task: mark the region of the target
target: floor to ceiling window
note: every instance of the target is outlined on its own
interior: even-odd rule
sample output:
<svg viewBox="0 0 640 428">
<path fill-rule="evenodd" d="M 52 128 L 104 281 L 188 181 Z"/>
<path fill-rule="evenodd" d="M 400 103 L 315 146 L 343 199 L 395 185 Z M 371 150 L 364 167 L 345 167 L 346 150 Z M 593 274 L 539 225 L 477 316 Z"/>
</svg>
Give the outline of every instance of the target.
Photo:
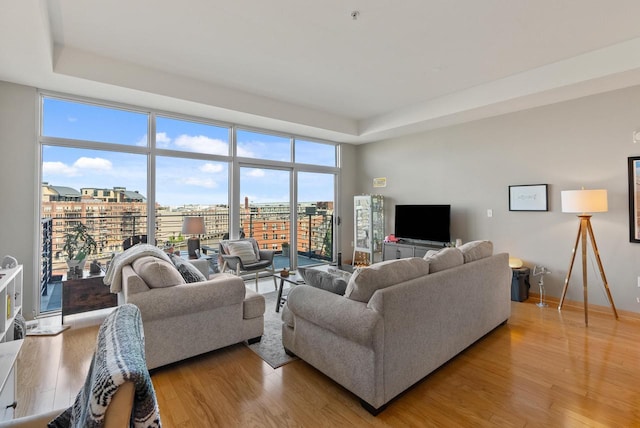
<svg viewBox="0 0 640 428">
<path fill-rule="evenodd" d="M 155 158 L 155 184 L 156 242 L 173 251 L 186 252 L 186 241 L 190 236 L 183 236 L 182 230 L 185 217 L 200 216 L 204 217 L 205 233 L 199 237 L 202 249 L 214 251 L 220 239 L 229 232 L 229 175 L 230 127 L 162 116 L 157 116 L 155 143 L 157 156 Z M 177 153 L 171 151 L 186 152 Z"/>
<path fill-rule="evenodd" d="M 82 227 L 97 244 L 88 254 L 84 274 L 95 261 L 105 268 L 110 258 L 128 245 L 143 241 L 184 252 L 187 236 L 182 235 L 184 217 L 199 216 L 205 217 L 205 232 L 200 238 L 202 248 L 215 252 L 220 239 L 243 235 L 256 237 L 261 248 L 276 250 L 281 265 L 296 267 L 299 263 L 298 257 L 311 256 L 319 260 L 332 260 L 334 242 L 332 222 L 339 169 L 337 162 L 338 145 L 257 130 L 241 129 L 229 124 L 126 106 L 43 93 L 41 97 L 41 126 L 39 138 L 41 149 L 41 259 L 44 273 L 40 285 L 40 313 L 59 310 L 61 303 L 54 284 L 69 274 L 64 247 L 69 235 Z"/>
<path fill-rule="evenodd" d="M 334 260 L 333 254 L 334 218 L 334 199 L 335 178 L 334 174 L 306 172 L 299 172 L 297 178 L 297 220 L 296 235 L 297 251 L 305 255 L 310 260 L 317 260 L 330 261 Z"/>
</svg>

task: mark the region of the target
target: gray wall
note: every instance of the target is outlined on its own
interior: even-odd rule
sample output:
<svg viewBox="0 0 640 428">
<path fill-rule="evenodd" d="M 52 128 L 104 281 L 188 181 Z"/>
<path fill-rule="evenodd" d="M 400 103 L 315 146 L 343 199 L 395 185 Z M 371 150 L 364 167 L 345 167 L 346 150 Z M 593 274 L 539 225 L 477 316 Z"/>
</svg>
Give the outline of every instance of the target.
<svg viewBox="0 0 640 428">
<path fill-rule="evenodd" d="M 26 318 L 30 318 L 35 307 L 35 296 L 37 296 L 39 275 L 38 268 L 34 263 L 37 258 L 37 250 L 39 243 L 39 206 L 37 198 L 39 191 L 37 140 L 37 108 L 38 98 L 36 89 L 11 83 L 0 81 L 0 177 L 3 183 L 0 187 L 0 257 L 9 254 L 15 256 L 24 267 L 24 305 L 23 312 Z M 353 196 L 356 192 L 355 169 L 356 169 L 355 146 L 343 145 L 341 163 L 344 167 L 339 183 L 342 196 L 338 205 L 343 222 L 339 229 L 339 248 L 345 261 L 351 258 L 353 234 Z"/>
<path fill-rule="evenodd" d="M 488 239 L 494 242 L 495 250 L 520 258 L 529 266 L 542 265 L 553 271 L 545 280 L 547 294 L 560 297 L 579 223 L 575 215 L 561 213 L 560 190 L 604 188 L 608 190 L 609 212 L 594 214 L 592 224 L 606 274 L 617 309 L 640 312 L 638 280 L 640 273 L 640 244 L 629 243 L 627 157 L 640 155 L 640 146 L 632 142 L 632 132 L 640 127 L 640 87 L 626 89 L 405 137 L 359 146 L 356 153 L 358 190 L 363 193 L 378 193 L 385 196 L 388 234 L 393 231 L 393 206 L 397 203 L 452 204 L 452 237 L 464 240 Z M 508 207 L 508 185 L 548 183 L 550 212 L 509 212 Z M 591 251 L 588 270 L 590 303 L 608 306 L 607 298 Z M 582 302 L 581 260 L 577 255 L 567 299 Z M 387 177 L 387 188 L 372 189 L 373 177 Z M 487 218 L 487 209 L 493 209 L 493 218 Z M 537 278 L 532 284 L 532 290 L 537 292 Z"/>
<path fill-rule="evenodd" d="M 0 180 L 1 184 L 0 189 L 0 258 L 8 254 L 17 258 L 18 262 L 24 265 L 23 313 L 27 319 L 31 317 L 38 279 L 34 264 L 34 248 L 39 237 L 37 226 L 37 198 L 33 193 L 37 191 L 38 171 L 36 150 L 37 144 L 36 136 L 37 118 L 36 112 L 37 102 L 36 89 L 0 81 Z"/>
<path fill-rule="evenodd" d="M 358 194 L 357 189 L 358 183 L 356 179 L 357 173 L 356 147 L 348 144 L 342 144 L 340 164 L 341 168 L 340 187 L 339 191 L 341 196 L 339 200 L 338 214 L 341 218 L 341 224 L 338 229 L 339 230 L 338 243 L 338 251 L 342 253 L 342 260 L 346 263 L 351 261 L 353 253 L 353 247 L 352 243 L 354 234 L 353 225 L 353 196 Z"/>
<path fill-rule="evenodd" d="M 640 87 L 636 87 L 397 139 L 358 146 L 344 145 L 342 163 L 340 211 L 343 222 L 340 228 L 340 247 L 345 261 L 351 258 L 353 234 L 353 194 L 380 193 L 386 197 L 387 231 L 391 233 L 393 225 L 393 204 L 398 203 L 450 203 L 453 209 L 452 236 L 464 240 L 491 239 L 497 251 L 505 251 L 524 260 L 527 265 L 543 264 L 554 272 L 545 281 L 549 295 L 560 296 L 579 222 L 574 215 L 561 213 L 560 190 L 581 188 L 606 188 L 609 193 L 609 212 L 593 215 L 593 225 L 600 252 L 616 305 L 620 309 L 639 312 L 637 278 L 640 274 L 640 245 L 628 242 L 627 156 L 640 155 L 640 146 L 632 143 L 632 132 L 640 127 Z M 38 190 L 37 117 L 37 94 L 35 88 L 0 82 L 0 175 L 3 184 L 0 191 L 0 257 L 10 253 L 25 265 L 24 313 L 29 318 L 37 290 L 37 268 L 34 263 L 38 234 L 37 194 Z M 507 185 L 548 183 L 550 187 L 550 212 L 508 212 Z M 590 302 L 606 306 L 607 302 L 592 256 L 590 256 Z M 582 301 L 580 264 L 574 268 L 568 299 Z M 388 177 L 388 187 L 381 189 L 372 189 L 373 177 Z M 486 209 L 493 209 L 493 218 L 487 218 Z"/>
</svg>

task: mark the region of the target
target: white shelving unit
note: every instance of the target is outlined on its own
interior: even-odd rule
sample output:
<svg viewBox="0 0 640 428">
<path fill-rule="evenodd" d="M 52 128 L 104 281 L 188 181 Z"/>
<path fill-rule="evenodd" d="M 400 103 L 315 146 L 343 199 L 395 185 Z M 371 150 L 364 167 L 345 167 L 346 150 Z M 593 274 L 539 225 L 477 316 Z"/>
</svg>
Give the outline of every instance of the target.
<svg viewBox="0 0 640 428">
<path fill-rule="evenodd" d="M 7 269 L 0 269 L 0 305 L 3 309 L 0 310 L 0 343 L 10 341 L 14 339 L 14 322 L 17 314 L 22 312 L 23 280 L 23 266 L 19 265 L 15 267 Z"/>
<path fill-rule="evenodd" d="M 382 242 L 384 238 L 384 215 L 383 204 L 384 198 L 380 195 L 359 195 L 354 197 L 354 241 L 353 266 L 365 265 L 369 265 L 382 260 Z"/>
</svg>

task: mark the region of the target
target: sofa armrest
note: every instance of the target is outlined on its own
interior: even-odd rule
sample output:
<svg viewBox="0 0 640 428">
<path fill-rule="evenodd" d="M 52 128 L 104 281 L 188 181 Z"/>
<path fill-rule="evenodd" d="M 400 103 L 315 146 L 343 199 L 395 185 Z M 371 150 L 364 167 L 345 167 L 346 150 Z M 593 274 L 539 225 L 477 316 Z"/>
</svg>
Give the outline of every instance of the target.
<svg viewBox="0 0 640 428">
<path fill-rule="evenodd" d="M 150 289 L 142 279 L 140 276 L 139 277 L 130 265 L 126 265 L 122 267 L 122 294 L 127 302 L 130 296 L 137 293 L 146 292 L 150 290 Z"/>
<path fill-rule="evenodd" d="M 328 330 L 339 336 L 346 338 L 368 347 L 372 347 L 376 340 L 376 334 L 379 330 L 378 325 L 383 322 L 383 318 L 374 310 L 367 308 L 367 304 L 349 299 L 320 289 L 305 285 L 301 285 L 291 289 L 287 302 L 288 308 L 296 318 L 299 317 Z"/>
<path fill-rule="evenodd" d="M 239 305 L 239 315 L 242 316 L 242 305 L 246 291 L 244 281 L 239 277 L 229 274 L 218 274 L 209 280 L 200 282 L 178 285 L 170 287 L 151 289 L 147 292 L 130 295 L 127 302 L 136 305 L 140 308 L 144 322 L 152 320 L 190 313 L 199 312 L 225 306 Z"/>
</svg>

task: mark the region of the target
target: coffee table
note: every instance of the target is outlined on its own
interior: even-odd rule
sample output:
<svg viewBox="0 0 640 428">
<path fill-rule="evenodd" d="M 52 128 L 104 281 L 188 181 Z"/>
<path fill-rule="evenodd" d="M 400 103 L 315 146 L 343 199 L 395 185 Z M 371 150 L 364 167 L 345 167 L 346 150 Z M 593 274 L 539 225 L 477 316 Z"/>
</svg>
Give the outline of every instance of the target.
<svg viewBox="0 0 640 428">
<path fill-rule="evenodd" d="M 283 296 L 283 290 L 285 282 L 291 284 L 292 286 L 291 288 L 304 283 L 302 276 L 297 273 L 291 273 L 287 276 L 282 276 L 281 272 L 276 272 L 274 275 L 275 278 L 280 279 L 278 290 L 278 294 L 276 302 L 276 312 L 279 312 L 280 308 L 286 300 L 286 296 L 287 295 Z"/>
<path fill-rule="evenodd" d="M 298 285 L 304 284 L 304 281 L 302 277 L 299 273 L 291 273 L 287 276 L 284 277 L 278 272 L 273 275 L 281 280 L 278 288 L 278 294 L 276 302 L 276 312 L 279 312 L 280 308 L 286 301 L 286 295 L 283 297 L 283 292 L 284 284 L 287 283 L 291 284 L 292 288 Z M 334 265 L 324 264 L 323 265 L 313 266 L 310 268 L 321 270 L 323 271 L 338 270 L 350 273 L 354 273 L 354 267 L 350 265 L 342 265 L 338 266 Z"/>
</svg>

